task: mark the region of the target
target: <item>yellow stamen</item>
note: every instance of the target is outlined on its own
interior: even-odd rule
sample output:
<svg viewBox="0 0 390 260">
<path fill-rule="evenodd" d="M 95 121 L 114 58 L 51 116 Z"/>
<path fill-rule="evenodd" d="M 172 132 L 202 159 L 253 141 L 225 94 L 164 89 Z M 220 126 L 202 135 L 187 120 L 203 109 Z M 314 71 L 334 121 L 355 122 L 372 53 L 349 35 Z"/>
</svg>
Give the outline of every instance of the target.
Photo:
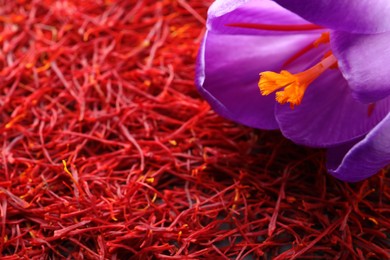
<svg viewBox="0 0 390 260">
<path fill-rule="evenodd" d="M 294 106 L 295 106 L 300 104 L 303 98 L 305 92 L 308 86 L 325 71 L 330 68 L 335 66 L 337 64 L 337 60 L 333 54 L 330 54 L 321 61 L 312 67 L 305 71 L 296 74 L 292 74 L 284 69 L 279 73 L 272 72 L 268 71 L 260 73 L 260 79 L 258 85 L 260 89 L 262 95 L 268 95 L 273 92 L 280 89 L 284 88 L 283 90 L 276 92 L 276 101 L 281 104 L 290 103 L 290 106 L 293 110 Z"/>
</svg>

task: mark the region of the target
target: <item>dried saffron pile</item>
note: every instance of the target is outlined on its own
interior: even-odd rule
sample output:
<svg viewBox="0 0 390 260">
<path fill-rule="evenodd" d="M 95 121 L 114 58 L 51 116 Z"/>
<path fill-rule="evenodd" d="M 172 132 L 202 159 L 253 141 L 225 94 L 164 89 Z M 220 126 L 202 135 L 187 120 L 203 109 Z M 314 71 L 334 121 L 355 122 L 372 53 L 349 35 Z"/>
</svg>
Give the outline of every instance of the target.
<svg viewBox="0 0 390 260">
<path fill-rule="evenodd" d="M 204 30 L 205 17 L 210 1 L 182 0 L 73 1 L 35 0 L 1 1 L 0 6 L 0 128 L 1 136 L 0 181 L 0 253 L 3 259 L 142 259 L 286 259 L 305 258 L 328 259 L 390 259 L 390 179 L 386 171 L 358 184 L 347 184 L 336 180 L 325 173 L 323 152 L 296 146 L 276 132 L 264 132 L 237 125 L 217 116 L 197 93 L 193 83 L 195 58 Z"/>
</svg>

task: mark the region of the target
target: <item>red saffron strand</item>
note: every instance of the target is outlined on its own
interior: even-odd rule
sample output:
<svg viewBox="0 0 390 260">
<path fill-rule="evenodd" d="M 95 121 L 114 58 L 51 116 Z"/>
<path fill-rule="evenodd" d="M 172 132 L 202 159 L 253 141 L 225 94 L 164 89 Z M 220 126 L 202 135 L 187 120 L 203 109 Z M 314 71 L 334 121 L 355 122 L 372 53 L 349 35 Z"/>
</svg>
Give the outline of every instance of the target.
<svg viewBox="0 0 390 260">
<path fill-rule="evenodd" d="M 276 31 L 306 31 L 319 30 L 324 29 L 323 27 L 313 24 L 291 24 L 287 25 L 275 24 L 268 24 L 248 23 L 230 23 L 225 25 L 225 26 L 251 29 L 263 30 Z"/>
<path fill-rule="evenodd" d="M 295 53 L 290 57 L 283 63 L 282 67 L 285 67 L 289 65 L 300 57 L 314 48 L 315 48 L 313 44 L 311 43 L 309 44 L 297 52 Z"/>
<path fill-rule="evenodd" d="M 29 1 L 19 0 L 0 5 L 0 70 L 1 80 L 0 97 L 0 255 L 5 259 L 274 259 L 314 258 L 363 259 L 390 259 L 388 246 L 390 197 L 388 169 L 362 183 L 348 184 L 337 181 L 324 171 L 324 152 L 294 145 L 277 132 L 264 132 L 237 125 L 216 115 L 198 94 L 193 83 L 196 57 L 210 0 L 157 1 L 71 0 L 56 4 L 51 1 Z M 274 26 L 273 30 L 292 29 Z"/>
</svg>

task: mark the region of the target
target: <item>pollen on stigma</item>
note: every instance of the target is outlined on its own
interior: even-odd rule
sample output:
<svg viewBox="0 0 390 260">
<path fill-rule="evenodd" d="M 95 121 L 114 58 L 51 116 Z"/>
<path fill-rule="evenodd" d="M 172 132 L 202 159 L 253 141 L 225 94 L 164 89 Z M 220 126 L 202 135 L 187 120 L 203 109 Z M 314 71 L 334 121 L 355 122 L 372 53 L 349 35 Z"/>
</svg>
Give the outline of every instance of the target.
<svg viewBox="0 0 390 260">
<path fill-rule="evenodd" d="M 309 85 L 325 71 L 330 68 L 334 68 L 337 64 L 337 60 L 335 56 L 331 53 L 330 53 L 318 63 L 309 69 L 302 72 L 296 74 L 292 74 L 284 69 L 279 73 L 268 71 L 260 73 L 260 79 L 258 85 L 260 89 L 262 95 L 268 95 L 276 91 L 276 101 L 281 104 L 290 103 L 290 107 L 293 108 L 301 103 L 305 92 Z"/>
<path fill-rule="evenodd" d="M 290 103 L 291 110 L 292 109 L 301 103 L 305 92 L 309 85 L 325 71 L 331 68 L 337 68 L 337 60 L 330 50 L 321 61 L 312 67 L 302 72 L 296 74 L 292 74 L 284 69 L 279 73 L 268 71 L 260 73 L 260 78 L 258 85 L 262 95 L 268 95 L 276 91 L 276 101 L 282 104 Z M 261 30 L 280 31 L 288 31 L 292 32 L 297 31 L 310 31 L 323 30 L 323 27 L 313 24 L 296 24 L 292 25 L 278 24 L 264 24 L 242 23 L 231 23 L 225 25 L 227 26 Z M 312 49 L 317 47 L 322 44 L 328 44 L 330 41 L 330 32 L 322 32 L 322 33 L 318 39 L 306 46 L 291 57 L 287 59 L 283 66 L 287 65 L 299 58 L 299 57 Z"/>
</svg>

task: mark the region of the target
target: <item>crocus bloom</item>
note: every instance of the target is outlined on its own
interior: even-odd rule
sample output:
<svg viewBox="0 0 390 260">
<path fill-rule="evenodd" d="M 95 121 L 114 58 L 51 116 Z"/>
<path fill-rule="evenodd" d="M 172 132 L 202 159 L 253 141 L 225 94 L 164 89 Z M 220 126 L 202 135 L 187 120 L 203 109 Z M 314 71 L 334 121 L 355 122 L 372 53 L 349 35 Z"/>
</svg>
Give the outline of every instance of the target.
<svg viewBox="0 0 390 260">
<path fill-rule="evenodd" d="M 200 92 L 211 105 L 216 112 L 227 118 L 248 126 L 263 129 L 280 129 L 284 136 L 299 144 L 328 148 L 328 170 L 333 176 L 346 181 L 358 181 L 368 177 L 390 164 L 390 64 L 390 0 L 274 0 L 218 0 L 213 3 L 208 12 L 207 29 L 199 54 L 197 68 L 196 83 Z"/>
</svg>

